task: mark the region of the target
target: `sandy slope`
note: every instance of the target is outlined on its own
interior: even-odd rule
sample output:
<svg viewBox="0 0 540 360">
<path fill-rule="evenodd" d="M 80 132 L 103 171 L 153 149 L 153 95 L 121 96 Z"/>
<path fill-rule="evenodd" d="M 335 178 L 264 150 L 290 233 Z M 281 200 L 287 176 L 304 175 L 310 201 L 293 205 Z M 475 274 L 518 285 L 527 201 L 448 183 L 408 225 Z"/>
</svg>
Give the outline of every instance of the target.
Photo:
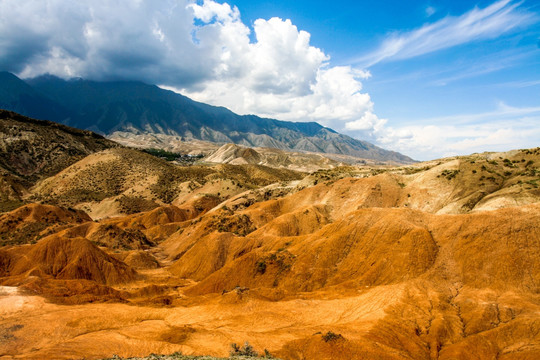
<svg viewBox="0 0 540 360">
<path fill-rule="evenodd" d="M 284 359 L 535 359 L 540 357 L 540 196 L 538 189 L 540 148 L 500 154 L 481 154 L 442 160 L 401 168 L 338 168 L 313 173 L 300 181 L 267 185 L 283 175 L 263 168 L 245 168 L 226 165 L 214 170 L 190 170 L 201 186 L 175 198 L 172 205 L 162 205 L 149 211 L 97 221 L 75 222 L 73 210 L 51 207 L 46 211 L 62 215 L 64 224 L 34 244 L 0 248 L 0 359 L 97 359 L 114 355 L 131 356 L 175 352 L 227 356 L 230 343 L 248 341 L 259 351 L 266 349 Z M 67 189 L 82 186 L 70 177 L 101 162 L 93 158 L 38 186 L 39 190 L 49 188 L 60 196 Z M 249 184 L 221 199 L 212 195 L 233 184 Z M 40 210 L 39 221 L 48 221 L 52 230 L 60 220 Z M 102 163 L 130 155 L 109 150 L 101 159 Z M 123 179 L 122 186 L 142 183 Z M 18 209 L 2 217 L 15 218 Z M 216 179 L 227 172 L 229 181 Z M 32 218 L 17 220 L 18 227 Z"/>
</svg>

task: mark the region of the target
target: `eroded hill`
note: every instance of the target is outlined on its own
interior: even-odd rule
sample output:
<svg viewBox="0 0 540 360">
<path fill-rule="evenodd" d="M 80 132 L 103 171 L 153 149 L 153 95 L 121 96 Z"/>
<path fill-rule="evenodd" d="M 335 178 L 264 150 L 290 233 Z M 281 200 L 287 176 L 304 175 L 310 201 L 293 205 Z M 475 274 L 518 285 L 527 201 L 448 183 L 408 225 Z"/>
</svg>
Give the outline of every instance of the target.
<svg viewBox="0 0 540 360">
<path fill-rule="evenodd" d="M 266 349 L 275 356 L 284 359 L 531 359 L 540 357 L 540 148 L 443 159 L 407 167 L 339 167 L 306 174 L 251 165 L 178 166 L 130 149 L 110 149 L 91 155 L 31 188 L 33 198 L 56 205 L 29 205 L 2 215 L 0 225 L 4 229 L 38 229 L 26 243 L 23 236 L 0 249 L 0 324 L 4 340 L 0 345 L 0 354 L 7 359 L 101 359 L 117 354 L 124 357 L 176 353 L 227 356 L 231 344 L 249 341 L 260 354 Z M 121 212 L 121 197 L 142 199 L 148 207 Z"/>
<path fill-rule="evenodd" d="M 47 121 L 31 119 L 9 111 L 0 110 L 0 211 L 21 203 L 21 199 L 28 194 L 28 189 L 39 180 L 51 176 L 88 155 L 106 149 L 118 146 L 117 144 L 89 131 L 84 131 Z"/>
<path fill-rule="evenodd" d="M 91 155 L 65 169 L 56 175 L 40 182 L 31 189 L 31 198 L 44 202 L 76 207 L 85 210 L 94 218 L 124 214 L 130 214 L 152 209 L 160 205 L 169 204 L 182 205 L 190 203 L 201 211 L 210 209 L 226 199 L 239 193 L 277 183 L 299 180 L 303 177 L 302 173 L 284 169 L 277 169 L 256 165 L 248 165 L 238 166 L 225 164 L 213 166 L 178 166 L 156 157 L 133 149 L 115 148 Z"/>
</svg>

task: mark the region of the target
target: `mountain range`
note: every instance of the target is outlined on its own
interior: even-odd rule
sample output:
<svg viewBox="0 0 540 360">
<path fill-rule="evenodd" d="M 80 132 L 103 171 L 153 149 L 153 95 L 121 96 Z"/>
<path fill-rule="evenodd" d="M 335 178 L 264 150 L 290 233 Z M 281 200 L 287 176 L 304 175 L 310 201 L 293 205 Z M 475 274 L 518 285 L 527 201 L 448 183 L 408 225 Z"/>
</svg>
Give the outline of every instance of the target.
<svg viewBox="0 0 540 360">
<path fill-rule="evenodd" d="M 49 75 L 23 80 L 8 72 L 0 72 L 0 108 L 17 112 L 34 118 L 50 120 L 81 129 L 91 130 L 104 135 L 110 135 L 116 132 L 127 132 L 135 135 L 148 133 L 180 136 L 184 140 L 204 140 L 221 144 L 232 143 L 246 146 L 269 147 L 287 150 L 313 152 L 353 156 L 361 158 L 400 163 L 411 163 L 415 161 L 400 153 L 386 150 L 365 141 L 355 139 L 313 122 L 292 122 L 263 118 L 253 115 L 239 115 L 223 107 L 218 107 L 194 101 L 180 94 L 151 85 L 130 81 L 100 82 L 79 79 L 65 80 Z"/>
</svg>

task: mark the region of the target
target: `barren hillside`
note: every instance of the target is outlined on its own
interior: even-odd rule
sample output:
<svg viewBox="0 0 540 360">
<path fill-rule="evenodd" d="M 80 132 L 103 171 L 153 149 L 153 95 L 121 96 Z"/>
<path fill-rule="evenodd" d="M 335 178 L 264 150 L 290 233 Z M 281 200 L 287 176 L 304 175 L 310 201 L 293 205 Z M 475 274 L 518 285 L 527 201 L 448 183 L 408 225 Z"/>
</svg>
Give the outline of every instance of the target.
<svg viewBox="0 0 540 360">
<path fill-rule="evenodd" d="M 0 234 L 19 234 L 0 248 L 0 323 L 4 340 L 0 345 L 0 357 L 7 359 L 59 359 L 146 356 L 152 353 L 227 356 L 231 343 L 243 344 L 247 340 L 260 355 L 266 350 L 278 359 L 537 359 L 540 355 L 540 152 L 540 148 L 442 159 L 406 167 L 346 166 L 306 174 L 254 165 L 178 166 L 130 149 L 111 149 L 92 154 L 33 187 L 29 196 L 55 205 L 29 205 L 0 216 Z"/>
</svg>

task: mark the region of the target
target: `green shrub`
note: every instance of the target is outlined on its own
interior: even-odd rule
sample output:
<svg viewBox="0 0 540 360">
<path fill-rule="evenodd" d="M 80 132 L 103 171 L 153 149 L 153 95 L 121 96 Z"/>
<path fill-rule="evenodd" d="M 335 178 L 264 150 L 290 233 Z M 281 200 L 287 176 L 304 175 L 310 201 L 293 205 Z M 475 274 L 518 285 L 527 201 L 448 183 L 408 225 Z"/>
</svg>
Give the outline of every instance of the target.
<svg viewBox="0 0 540 360">
<path fill-rule="evenodd" d="M 329 342 L 336 341 L 340 339 L 343 339 L 343 337 L 341 334 L 337 334 L 333 332 L 330 331 L 323 335 L 323 339 L 325 342 Z"/>
<path fill-rule="evenodd" d="M 246 341 L 242 347 L 241 347 L 235 343 L 231 343 L 231 348 L 230 355 L 233 356 L 243 356 L 254 357 L 258 357 L 259 355 L 250 344 Z"/>
<path fill-rule="evenodd" d="M 256 265 L 256 269 L 258 273 L 263 274 L 266 272 L 266 268 L 267 266 L 265 260 L 259 260 Z"/>
</svg>

